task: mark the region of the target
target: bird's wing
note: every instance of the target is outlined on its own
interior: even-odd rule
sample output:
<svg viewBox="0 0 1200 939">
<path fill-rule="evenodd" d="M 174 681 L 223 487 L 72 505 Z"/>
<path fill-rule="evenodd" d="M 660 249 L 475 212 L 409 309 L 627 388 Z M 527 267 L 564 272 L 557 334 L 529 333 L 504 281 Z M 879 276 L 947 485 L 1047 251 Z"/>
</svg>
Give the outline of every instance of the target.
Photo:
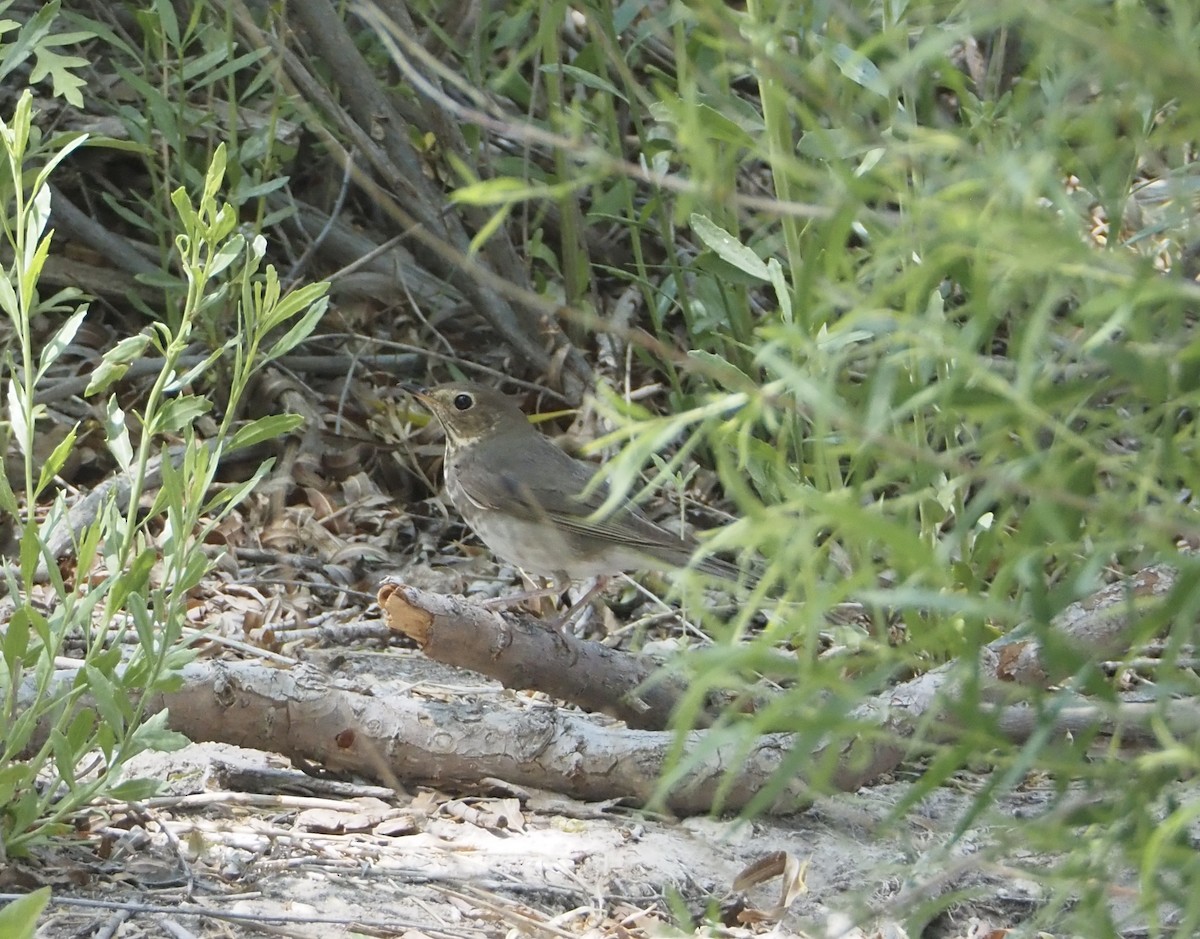
<svg viewBox="0 0 1200 939">
<path fill-rule="evenodd" d="M 539 435 L 528 439 L 528 447 L 518 454 L 508 453 L 503 461 L 490 458 L 486 447 L 477 447 L 463 457 L 456 475 L 460 487 L 468 498 L 481 508 L 506 511 L 525 520 L 545 519 L 575 533 L 625 544 L 633 539 L 671 547 L 681 547 L 681 539 L 647 519 L 631 502 L 625 501 L 605 518 L 595 516 L 610 493 L 604 482 L 589 488 L 595 474 L 595 466 L 573 458 Z M 496 471 L 502 462 L 508 470 Z M 488 472 L 476 471 L 485 466 Z M 539 478 L 550 482 L 538 483 Z"/>
<path fill-rule="evenodd" d="M 459 486 L 470 500 L 481 508 L 504 511 L 528 521 L 544 520 L 581 537 L 605 541 L 635 549 L 640 546 L 680 567 L 688 565 L 698 545 L 691 537 L 681 537 L 650 520 L 632 502 L 625 500 L 608 516 L 596 516 L 610 493 L 605 482 L 589 488 L 596 471 L 593 465 L 573 458 L 539 435 L 530 436 L 527 448 L 517 455 L 509 452 L 503 461 L 490 458 L 486 447 L 478 447 L 464 457 L 457 474 Z M 695 566 L 709 574 L 737 580 L 738 568 L 719 558 L 705 556 Z M 470 465 L 488 466 L 489 472 L 475 472 Z M 537 479 L 553 480 L 553 485 L 538 484 Z M 507 471 L 495 471 L 501 463 L 509 467 Z M 537 466 L 541 472 L 530 471 L 528 466 Z"/>
</svg>

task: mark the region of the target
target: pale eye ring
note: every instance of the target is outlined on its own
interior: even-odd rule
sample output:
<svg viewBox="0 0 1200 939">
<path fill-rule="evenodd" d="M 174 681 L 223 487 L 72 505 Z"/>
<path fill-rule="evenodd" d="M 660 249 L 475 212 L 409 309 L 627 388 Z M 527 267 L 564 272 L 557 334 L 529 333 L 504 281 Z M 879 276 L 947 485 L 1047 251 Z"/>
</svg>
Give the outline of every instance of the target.
<svg viewBox="0 0 1200 939">
<path fill-rule="evenodd" d="M 466 393 L 459 393 L 453 400 L 453 404 L 456 409 L 460 411 L 465 411 L 471 408 L 474 402 L 472 396 Z"/>
</svg>

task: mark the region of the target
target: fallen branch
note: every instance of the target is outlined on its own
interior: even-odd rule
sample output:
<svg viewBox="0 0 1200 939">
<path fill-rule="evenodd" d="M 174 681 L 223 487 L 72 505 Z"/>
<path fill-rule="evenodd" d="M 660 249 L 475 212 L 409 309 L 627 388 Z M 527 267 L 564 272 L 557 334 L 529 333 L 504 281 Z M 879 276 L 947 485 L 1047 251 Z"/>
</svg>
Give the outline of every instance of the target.
<svg viewBox="0 0 1200 939">
<path fill-rule="evenodd" d="M 676 679 L 665 674 L 662 662 L 573 637 L 528 616 L 504 615 L 458 598 L 434 593 L 401 584 L 385 583 L 376 597 L 387 616 L 391 628 L 412 638 L 427 657 L 489 676 L 514 689 L 536 689 L 592 712 L 610 714 L 636 729 L 662 729 L 668 727 L 686 688 Z M 699 714 L 696 726 L 708 726 L 715 714 Z"/>
<path fill-rule="evenodd" d="M 626 797 L 642 804 L 649 800 L 668 765 L 676 737 L 671 732 L 637 731 L 615 724 L 605 726 L 588 717 L 550 706 L 516 709 L 482 708 L 475 701 L 437 702 L 412 693 L 380 697 L 334 685 L 320 670 L 305 664 L 286 671 L 252 662 L 194 662 L 184 669 L 181 689 L 149 702 L 152 710 L 170 708 L 169 726 L 196 741 L 210 740 L 278 752 L 293 759 L 377 779 L 428 784 L 451 789 L 468 789 L 489 776 L 517 785 L 550 789 L 585 801 Z M 731 736 L 717 744 L 695 730 L 684 737 L 684 750 L 696 755 L 688 771 L 680 775 L 665 798 L 666 808 L 681 814 L 708 812 L 715 803 L 736 811 L 767 785 L 789 743 L 790 735 L 772 734 L 747 745 Z M 793 810 L 806 799 L 804 781 L 796 778 L 775 802 L 779 810 Z"/>
<path fill-rule="evenodd" d="M 450 789 L 468 789 L 487 778 L 556 791 L 583 800 L 629 799 L 643 804 L 658 792 L 665 808 L 680 814 L 740 810 L 752 804 L 755 811 L 787 812 L 807 803 L 811 784 L 851 792 L 897 766 L 914 743 L 957 739 L 964 729 L 954 716 L 963 710 L 957 692 L 965 670 L 953 662 L 867 700 L 851 711 L 836 737 L 815 728 L 808 733 L 754 735 L 730 718 L 712 728 L 684 733 L 631 729 L 552 706 L 518 708 L 481 707 L 477 699 L 431 700 L 414 691 L 379 695 L 335 682 L 319 669 L 302 663 L 285 670 L 255 662 L 193 662 L 183 670 L 181 688 L 147 701 L 147 714 L 169 707 L 169 726 L 196 741 L 212 740 L 281 753 L 291 758 L 389 783 L 424 783 Z M 1191 739 L 1200 727 L 1200 711 L 1192 701 L 1090 703 L 1069 692 L 1042 693 L 1036 709 L 1026 704 L 985 703 L 999 731 L 1018 741 L 1036 732 L 1111 734 L 1122 743 L 1155 742 L 1162 731 Z M 455 633 L 439 618 L 462 619 L 452 629 L 488 627 L 490 614 L 454 598 L 438 597 L 408 588 L 386 588 L 384 602 L 437 601 L 439 614 L 410 606 L 409 632 L 461 643 L 482 665 L 528 643 L 525 655 L 560 641 L 526 625 L 505 623 L 499 632 Z M 1151 597 L 1162 597 L 1174 582 L 1174 571 L 1156 566 L 1065 610 L 1054 626 L 1071 638 L 1085 638 L 1106 651 L 1138 630 L 1137 609 Z M 982 650 L 982 689 L 1013 688 L 1007 636 Z M 587 649 L 579 660 L 617 675 L 629 660 L 595 658 Z M 77 671 L 56 671 L 49 694 L 77 685 Z M 589 685 L 570 669 L 559 668 L 560 685 Z M 1032 654 L 1033 639 L 1020 639 L 1020 654 Z M 34 684 L 27 680 L 20 694 L 27 703 Z M 602 697 L 607 684 L 597 684 L 588 693 Z"/>
</svg>

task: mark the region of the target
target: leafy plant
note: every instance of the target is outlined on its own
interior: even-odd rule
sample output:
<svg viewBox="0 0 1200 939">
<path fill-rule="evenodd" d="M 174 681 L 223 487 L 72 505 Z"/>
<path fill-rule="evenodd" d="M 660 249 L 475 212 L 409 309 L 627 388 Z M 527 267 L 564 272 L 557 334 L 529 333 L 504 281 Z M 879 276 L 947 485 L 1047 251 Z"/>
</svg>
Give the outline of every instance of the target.
<svg viewBox="0 0 1200 939">
<path fill-rule="evenodd" d="M 745 688 L 780 644 L 796 655 L 787 696 L 749 717 L 734 715 L 710 739 L 754 741 L 763 731 L 798 730 L 796 758 L 779 769 L 828 786 L 830 766 L 802 764 L 818 743 L 837 753 L 881 731 L 854 716 L 856 706 L 900 678 L 958 661 L 952 712 L 971 715 L 949 744 L 930 727 L 905 744 L 926 767 L 913 800 L 946 783 L 981 753 L 996 767 L 963 830 L 1033 774 L 1059 778 L 1040 831 L 1006 820 L 1013 836 L 1056 845 L 1057 861 L 1030 865 L 1031 877 L 1051 881 L 1039 922 L 1091 935 L 1115 933 L 1114 915 L 1088 885 L 1112 878 L 1119 862 L 1145 871 L 1140 908 L 1154 923 L 1169 904 L 1189 926 L 1200 918 L 1194 871 L 1167 847 L 1194 819 L 1176 806 L 1176 779 L 1193 771 L 1170 731 L 1145 762 L 1171 770 L 1141 777 L 1117 750 L 1085 756 L 1096 731 L 1066 747 L 1049 726 L 1075 692 L 1115 709 L 1126 671 L 1056 639 L 1055 616 L 1109 582 L 1161 561 L 1183 572 L 1170 594 L 1135 608 L 1141 642 L 1167 634 L 1161 687 L 1196 689 L 1195 675 L 1175 658 L 1194 643 L 1199 590 L 1192 553 L 1177 546 L 1196 539 L 1197 458 L 1194 221 L 1199 112 L 1178 90 L 1196 84 L 1195 16 L 1179 7 L 1017 4 L 949 7 L 933 3 L 785 4 L 752 0 L 744 6 L 705 2 L 653 8 L 582 6 L 571 45 L 549 41 L 555 9 L 519 6 L 542 39 L 522 44 L 497 11 L 454 45 L 463 63 L 510 62 L 472 80 L 509 100 L 512 135 L 558 146 L 572 161 L 498 163 L 498 179 L 465 180 L 458 199 L 513 216 L 521 199 L 608 230 L 602 258 L 563 228 L 558 266 L 633 285 L 656 343 L 634 342 L 633 373 L 669 382 L 674 392 L 655 409 L 609 401 L 626 449 L 610 468 L 619 489 L 637 486 L 638 472 L 664 452 L 708 457 L 743 514 L 715 543 L 767 559 L 761 586 L 727 618 L 696 609 L 715 645 L 688 658 L 695 709 L 710 691 Z M 1059 687 L 1026 693 L 1040 730 L 1020 744 L 1001 733 L 978 689 L 976 652 L 991 639 L 1019 628 L 1042 643 Z M 1083 792 L 1095 798 L 1084 825 L 1063 807 Z M 839 625 L 839 610 L 853 602 L 865 613 L 858 625 Z M 1171 694 L 1153 696 L 1164 728 L 1171 725 Z M 555 81 L 520 83 L 524 61 Z"/>
<path fill-rule="evenodd" d="M 39 467 L 34 449 L 43 410 L 35 401 L 38 385 L 88 313 L 71 291 L 41 298 L 36 287 L 52 245 L 46 225 L 50 203 L 49 176 L 83 137 L 42 141 L 35 127 L 31 95 L 22 95 L 11 122 L 0 124 L 5 160 L 1 186 L 8 196 L 2 231 L 14 253 L 13 267 L 0 282 L 0 304 L 16 328 L 18 361 L 8 363 L 7 395 L 11 433 L 23 455 L 24 479 L 17 488 L 2 480 L 0 507 L 19 522 L 20 566 L 6 568 L 7 589 L 15 607 L 0 640 L 0 844 L 11 855 L 68 829 L 68 819 L 95 797 L 139 798 L 154 790 L 152 780 L 120 780 L 123 764 L 142 749 L 175 747 L 185 741 L 166 729 L 166 712 L 146 716 L 144 704 L 155 691 L 169 689 L 191 654 L 180 642 L 188 596 L 211 566 L 200 546 L 211 531 L 269 470 L 269 463 L 238 485 L 211 490 L 223 454 L 294 429 L 301 419 L 293 414 L 260 418 L 235 429 L 237 409 L 257 368 L 290 350 L 312 331 L 325 306 L 323 283 L 283 294 L 274 267 L 262 265 L 266 241 L 241 235 L 234 207 L 217 199 L 225 173 L 224 149 L 218 148 L 195 203 L 182 188 L 171 195 L 182 229 L 175 242 L 188 291 L 177 328 L 157 324 L 115 345 L 97 369 L 87 392 L 96 395 L 109 388 L 131 361 L 153 349 L 165 362 L 134 420 L 111 395 L 105 408 L 107 444 L 129 484 L 128 498 L 118 504 L 115 488 L 98 515 L 75 538 L 76 575 L 69 579 L 47 548 L 50 533 L 67 523 L 67 505 L 61 492 L 40 519 L 38 508 L 76 439 L 73 430 Z M 206 311 L 224 305 L 235 311 L 239 329 L 197 366 L 180 366 L 194 329 Z M 200 440 L 195 424 L 213 409 L 208 398 L 189 390 L 200 377 L 213 373 L 228 357 L 228 400 L 213 441 Z M 35 316 L 64 316 L 61 327 L 38 352 L 29 329 Z M 70 674 L 55 669 L 73 635 L 83 635 L 83 654 Z M 147 512 L 143 501 L 151 466 L 160 460 L 162 480 Z"/>
<path fill-rule="evenodd" d="M 11 939 L 31 939 L 35 935 L 36 923 L 50 896 L 50 887 L 44 887 L 10 903 L 0 910 L 0 929 Z"/>
</svg>

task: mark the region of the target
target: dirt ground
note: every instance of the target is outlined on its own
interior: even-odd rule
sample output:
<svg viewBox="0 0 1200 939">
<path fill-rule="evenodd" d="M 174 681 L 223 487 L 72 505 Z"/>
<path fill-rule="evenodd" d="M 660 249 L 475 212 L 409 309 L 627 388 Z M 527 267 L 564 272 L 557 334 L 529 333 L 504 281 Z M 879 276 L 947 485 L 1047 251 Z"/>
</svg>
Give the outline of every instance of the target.
<svg viewBox="0 0 1200 939">
<path fill-rule="evenodd" d="M 1023 922 L 1046 898 L 1029 874 L 1042 859 L 996 848 L 1007 822 L 1048 803 L 1051 785 L 1023 790 L 955 834 L 987 776 L 960 776 L 958 789 L 940 788 L 894 819 L 893 812 L 911 796 L 916 768 L 853 794 L 821 799 L 796 815 L 765 819 L 663 818 L 616 804 L 589 804 L 484 779 L 475 793 L 391 789 L 306 775 L 277 756 L 219 744 L 194 744 L 179 752 L 140 755 L 128 774 L 164 780 L 163 793 L 146 804 L 114 806 L 77 845 L 22 862 L 5 891 L 52 883 L 55 898 L 36 934 L 44 939 L 88 937 L 423 937 L 754 935 L 825 937 L 993 937 Z M 521 696 L 473 675 L 429 662 L 413 650 L 330 655 L 327 666 L 402 692 L 419 684 L 431 693 L 472 696 L 497 709 L 529 706 Z"/>
</svg>

